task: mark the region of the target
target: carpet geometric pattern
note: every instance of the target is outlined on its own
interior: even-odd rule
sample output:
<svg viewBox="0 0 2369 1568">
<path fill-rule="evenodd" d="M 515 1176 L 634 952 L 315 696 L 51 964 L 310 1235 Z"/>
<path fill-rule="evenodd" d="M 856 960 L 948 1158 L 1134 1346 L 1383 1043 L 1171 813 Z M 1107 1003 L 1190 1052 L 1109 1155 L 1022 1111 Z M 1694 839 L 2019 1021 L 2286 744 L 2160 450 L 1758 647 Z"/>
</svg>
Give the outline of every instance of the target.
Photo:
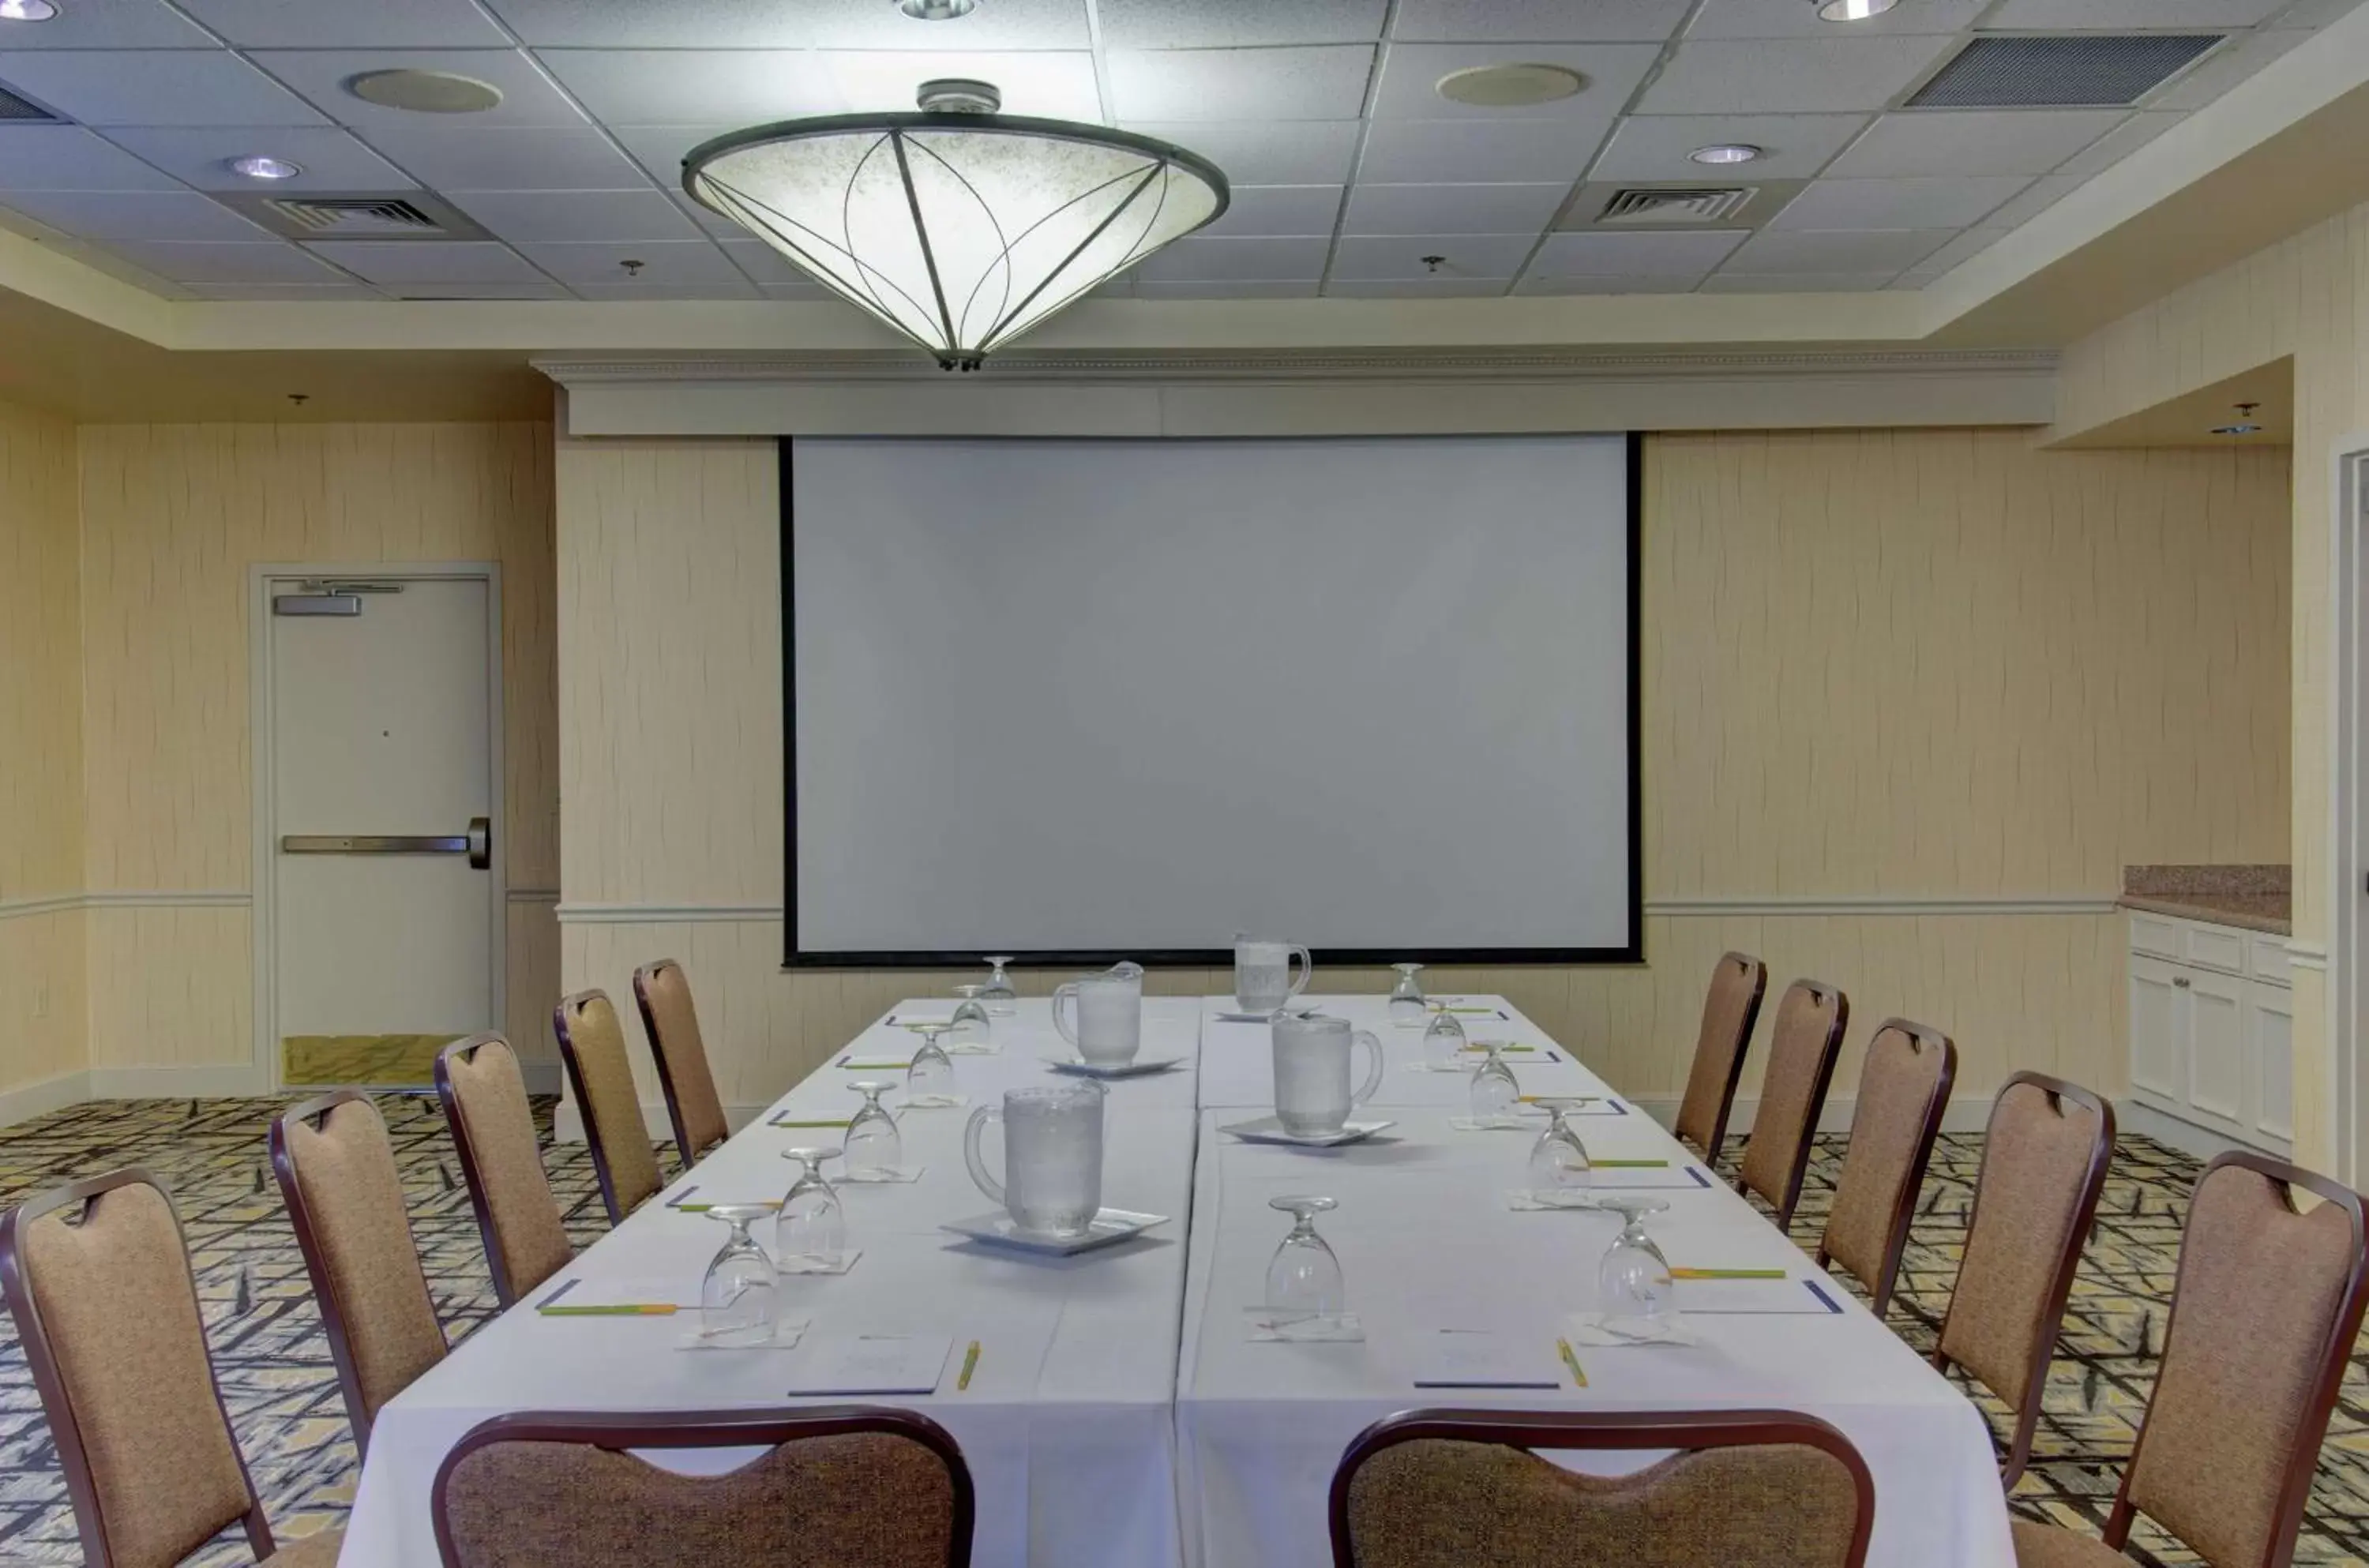
<svg viewBox="0 0 2369 1568">
<path fill-rule="evenodd" d="M 147 1164 L 172 1191 L 190 1242 L 215 1368 L 274 1531 L 287 1538 L 342 1525 L 356 1483 L 355 1458 L 326 1346 L 268 1160 L 265 1131 L 280 1100 L 94 1103 L 0 1130 L 0 1206 L 70 1179 L 132 1163 Z M 2136 1431 L 2161 1345 L 2182 1222 L 2199 1163 L 2142 1138 L 2122 1139 L 2064 1328 L 2030 1467 L 2011 1498 L 2017 1512 L 2095 1532 L 2104 1520 Z M 438 1311 L 454 1343 L 497 1311 L 475 1228 L 434 1098 L 382 1097 Z M 0 1321 L 0 1562 L 74 1563 L 82 1561 L 56 1459 L 13 1324 Z M 1980 1137 L 1945 1136 L 1934 1153 L 1890 1322 L 1919 1351 L 1930 1349 L 1950 1296 L 1981 1150 Z M 2369 1368 L 2356 1353 L 2322 1456 L 2296 1563 L 2369 1563 Z M 592 1171 L 582 1145 L 550 1145 L 551 1101 L 537 1102 L 546 1167 L 579 1247 L 606 1230 Z M 1794 1239 L 1814 1248 L 1839 1172 L 1842 1139 L 1821 1139 L 1794 1224 Z M 2169 1568 L 2198 1560 L 2142 1523 L 2129 1552 L 2134 1562 Z M 235 1530 L 191 1561 L 207 1568 L 252 1562 Z M 1977 1388 L 1969 1391 L 2001 1436 L 2010 1429 L 2004 1409 Z"/>
</svg>

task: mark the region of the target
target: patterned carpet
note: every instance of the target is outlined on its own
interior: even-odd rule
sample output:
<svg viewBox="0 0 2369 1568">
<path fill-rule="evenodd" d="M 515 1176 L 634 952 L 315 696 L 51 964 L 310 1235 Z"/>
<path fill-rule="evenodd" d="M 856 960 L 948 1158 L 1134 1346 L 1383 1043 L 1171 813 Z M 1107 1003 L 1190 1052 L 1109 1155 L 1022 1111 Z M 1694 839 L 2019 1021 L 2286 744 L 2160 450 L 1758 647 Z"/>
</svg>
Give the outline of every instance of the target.
<svg viewBox="0 0 2369 1568">
<path fill-rule="evenodd" d="M 341 1524 L 352 1494 L 355 1463 L 335 1377 L 266 1154 L 265 1131 L 276 1101 L 102 1102 L 0 1130 L 0 1205 L 68 1179 L 129 1163 L 147 1163 L 173 1190 L 192 1247 L 218 1372 L 274 1529 L 288 1536 Z M 2013 1495 L 2019 1511 L 2094 1530 L 2105 1518 L 2148 1391 L 2172 1286 L 2178 1238 L 2197 1162 L 2141 1138 L 2122 1140 L 2066 1322 L 2031 1469 Z M 456 1340 L 496 1310 L 474 1223 L 433 1099 L 383 1099 L 402 1166 L 415 1230 L 447 1331 Z M 53 1450 L 12 1325 L 0 1324 L 0 1562 L 74 1563 L 81 1556 Z M 1982 1143 L 1978 1137 L 1948 1137 L 1935 1151 L 1892 1322 L 1915 1346 L 1929 1349 L 1949 1296 Z M 2369 1365 L 2356 1356 L 2323 1458 L 2296 1562 L 2369 1563 Z M 590 1164 L 580 1146 L 546 1147 L 546 1164 L 580 1244 L 605 1229 Z M 1794 1232 L 1814 1246 L 1840 1162 L 1841 1139 L 1821 1140 Z M 2131 1553 L 2137 1562 L 2168 1567 L 2197 1561 L 2142 1526 Z M 235 1532 L 192 1561 L 209 1567 L 251 1562 Z M 2001 1434 L 2008 1425 L 1997 1405 L 1976 1392 Z M 536 1107 L 548 1144 L 550 1103 Z"/>
</svg>

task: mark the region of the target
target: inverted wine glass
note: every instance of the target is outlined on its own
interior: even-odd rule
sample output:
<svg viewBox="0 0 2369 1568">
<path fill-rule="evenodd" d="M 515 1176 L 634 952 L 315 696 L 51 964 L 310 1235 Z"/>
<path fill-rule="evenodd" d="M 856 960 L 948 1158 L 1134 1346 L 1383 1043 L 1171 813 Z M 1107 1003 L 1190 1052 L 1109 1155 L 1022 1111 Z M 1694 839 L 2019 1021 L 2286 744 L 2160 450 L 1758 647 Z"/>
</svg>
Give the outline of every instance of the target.
<svg viewBox="0 0 2369 1568">
<path fill-rule="evenodd" d="M 1271 1325 L 1340 1319 L 1345 1309 L 1345 1281 L 1337 1255 L 1313 1228 L 1316 1215 L 1337 1207 L 1335 1199 L 1322 1196 L 1288 1196 L 1270 1198 L 1270 1207 L 1293 1216 L 1294 1226 L 1278 1247 L 1266 1271 L 1265 1309 Z"/>
<path fill-rule="evenodd" d="M 1432 1014 L 1422 1039 L 1425 1062 L 1436 1068 L 1456 1066 L 1468 1043 L 1462 1024 L 1443 1000 L 1425 1003 Z"/>
<path fill-rule="evenodd" d="M 989 1043 L 991 1033 L 991 1022 L 983 997 L 988 986 L 978 983 L 968 983 L 954 987 L 960 1001 L 953 1013 L 947 1040 L 954 1045 L 963 1047 L 984 1047 Z"/>
<path fill-rule="evenodd" d="M 798 1164 L 797 1173 L 784 1197 L 775 1222 L 775 1256 L 782 1270 L 794 1273 L 836 1272 L 841 1268 L 846 1248 L 846 1228 L 841 1199 L 819 1172 L 822 1162 L 840 1153 L 839 1149 L 800 1148 L 784 1150 L 784 1157 Z"/>
<path fill-rule="evenodd" d="M 857 1180 L 882 1180 L 892 1176 L 902 1165 L 901 1134 L 893 1116 L 881 1103 L 881 1096 L 896 1086 L 891 1081 L 869 1080 L 853 1082 L 848 1087 L 864 1095 L 864 1104 L 851 1118 L 843 1139 L 848 1174 Z"/>
<path fill-rule="evenodd" d="M 1426 999 L 1415 976 L 1425 967 L 1420 963 L 1402 962 L 1391 965 L 1398 977 L 1388 999 L 1388 1016 L 1394 1025 L 1410 1028 L 1423 1026 L 1427 1012 Z"/>
<path fill-rule="evenodd" d="M 921 1037 L 909 1062 L 906 1082 L 907 1104 L 918 1106 L 943 1105 L 956 1101 L 955 1067 L 939 1040 L 953 1028 L 950 1024 L 923 1023 L 913 1025 L 913 1032 Z"/>
<path fill-rule="evenodd" d="M 709 1219 L 730 1225 L 729 1236 L 706 1270 L 701 1291 L 701 1337 L 720 1345 L 761 1345 L 772 1339 L 775 1329 L 779 1273 L 762 1247 L 751 1237 L 750 1226 L 772 1212 L 763 1205 L 715 1205 L 705 1211 Z"/>
<path fill-rule="evenodd" d="M 1676 1286 L 1666 1258 L 1646 1230 L 1646 1219 L 1669 1207 L 1665 1200 L 1639 1196 L 1598 1194 L 1597 1206 L 1621 1215 L 1624 1226 L 1599 1263 L 1598 1288 L 1601 1308 L 1608 1323 L 1654 1324 L 1676 1314 Z"/>
<path fill-rule="evenodd" d="M 1548 1111 L 1551 1122 L 1530 1150 L 1528 1166 L 1529 1192 L 1538 1199 L 1551 1202 L 1586 1189 L 1592 1181 L 1592 1162 L 1570 1116 L 1590 1097 L 1541 1097 L 1532 1102 Z"/>
<path fill-rule="evenodd" d="M 1013 960 L 1012 956 L 990 956 L 985 959 L 991 967 L 990 976 L 981 989 L 980 998 L 990 1014 L 996 1016 L 1009 1016 L 1016 1012 L 1016 992 L 1005 968 Z"/>
<path fill-rule="evenodd" d="M 1474 1119 L 1484 1122 L 1498 1122 L 1517 1116 L 1521 1094 L 1514 1072 L 1503 1057 L 1503 1041 L 1484 1041 L 1486 1055 L 1469 1081 L 1470 1111 Z"/>
</svg>

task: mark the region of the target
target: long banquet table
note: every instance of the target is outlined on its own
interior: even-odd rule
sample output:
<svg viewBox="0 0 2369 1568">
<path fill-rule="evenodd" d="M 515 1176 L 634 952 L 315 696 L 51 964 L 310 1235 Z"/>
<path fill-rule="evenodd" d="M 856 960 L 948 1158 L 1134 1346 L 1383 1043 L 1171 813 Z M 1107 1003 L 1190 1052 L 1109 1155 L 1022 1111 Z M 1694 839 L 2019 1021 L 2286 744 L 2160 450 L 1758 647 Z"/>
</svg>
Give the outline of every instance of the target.
<svg viewBox="0 0 2369 1568">
<path fill-rule="evenodd" d="M 1837 1310 L 1814 1315 L 1695 1315 L 1702 1345 L 1581 1350 L 1589 1387 L 1569 1386 L 1551 1350 L 1563 1313 L 1593 1305 L 1596 1265 L 1617 1224 L 1610 1215 L 1508 1209 L 1534 1133 L 1459 1131 L 1463 1077 L 1419 1070 L 1420 1032 L 1390 1027 L 1379 996 L 1321 999 L 1382 1041 L 1387 1070 L 1362 1116 L 1398 1124 L 1369 1142 L 1321 1151 L 1242 1143 L 1218 1130 L 1270 1104 L 1266 1030 L 1219 1018 L 1232 1000 L 1147 998 L 1143 1054 L 1184 1058 L 1173 1071 L 1108 1084 L 1104 1203 L 1170 1217 L 1144 1237 L 1061 1261 L 969 1242 L 939 1227 L 990 1209 L 962 1165 L 964 1107 L 900 1113 L 906 1163 L 925 1167 L 911 1185 L 840 1186 L 858 1265 L 843 1276 L 784 1276 L 781 1313 L 811 1321 L 798 1350 L 681 1351 L 696 1317 L 545 1318 L 531 1305 L 567 1281 L 667 1279 L 692 1302 L 723 1228 L 671 1203 L 778 1197 L 790 1172 L 780 1151 L 837 1132 L 774 1127 L 772 1120 L 842 1118 L 858 1104 L 840 1060 L 907 1055 L 913 1037 L 892 1019 L 946 1015 L 948 1001 L 903 1002 L 539 1290 L 466 1341 L 378 1415 L 340 1562 L 351 1568 L 400 1568 L 437 1561 L 428 1500 L 437 1465 L 467 1429 L 504 1411 L 745 1409 L 790 1403 L 771 1377 L 824 1337 L 859 1333 L 933 1333 L 983 1345 L 975 1379 L 957 1392 L 951 1365 L 934 1396 L 893 1399 L 941 1422 L 962 1447 L 978 1494 L 975 1562 L 1115 1568 L 1243 1568 L 1327 1562 L 1324 1500 L 1334 1463 L 1355 1433 L 1385 1413 L 1422 1405 L 1517 1405 L 1582 1409 L 1789 1407 L 1825 1416 L 1859 1444 L 1877 1480 L 1872 1563 L 1891 1568 L 2008 1568 L 2014 1560 L 1990 1436 L 1976 1410 L 1836 1285 L 1825 1288 Z M 1814 1271 L 1800 1251 L 1689 1159 L 1683 1148 L 1500 998 L 1471 997 L 1470 1032 L 1532 1046 L 1511 1060 L 1527 1093 L 1604 1095 L 1580 1126 L 1596 1158 L 1668 1159 L 1684 1186 L 1652 1229 L 1675 1264 Z M 1364 1343 L 1254 1344 L 1244 1322 L 1287 1222 L 1265 1200 L 1290 1192 L 1322 1192 L 1341 1204 L 1319 1226 L 1339 1253 Z M 1482 1329 L 1539 1350 L 1552 1392 L 1415 1390 L 1412 1344 L 1441 1328 Z M 973 1106 L 1050 1076 L 1045 1058 L 1062 1051 L 1040 999 L 995 1022 L 995 1055 L 956 1057 L 957 1083 Z M 727 1468 L 747 1455 L 666 1456 L 671 1465 Z"/>
</svg>

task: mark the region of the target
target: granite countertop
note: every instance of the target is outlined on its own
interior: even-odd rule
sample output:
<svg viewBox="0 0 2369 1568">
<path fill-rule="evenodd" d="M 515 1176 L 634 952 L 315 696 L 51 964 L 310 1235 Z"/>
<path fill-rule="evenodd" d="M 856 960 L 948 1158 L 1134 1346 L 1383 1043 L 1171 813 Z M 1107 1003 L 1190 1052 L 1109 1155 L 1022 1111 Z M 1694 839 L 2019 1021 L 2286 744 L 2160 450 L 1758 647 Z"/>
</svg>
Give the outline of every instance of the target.
<svg viewBox="0 0 2369 1568">
<path fill-rule="evenodd" d="M 2124 908 L 2282 935 L 2292 934 L 2291 868 L 2283 864 L 2247 865 L 2151 865 L 2125 867 L 2124 888 L 2118 901 Z"/>
</svg>

